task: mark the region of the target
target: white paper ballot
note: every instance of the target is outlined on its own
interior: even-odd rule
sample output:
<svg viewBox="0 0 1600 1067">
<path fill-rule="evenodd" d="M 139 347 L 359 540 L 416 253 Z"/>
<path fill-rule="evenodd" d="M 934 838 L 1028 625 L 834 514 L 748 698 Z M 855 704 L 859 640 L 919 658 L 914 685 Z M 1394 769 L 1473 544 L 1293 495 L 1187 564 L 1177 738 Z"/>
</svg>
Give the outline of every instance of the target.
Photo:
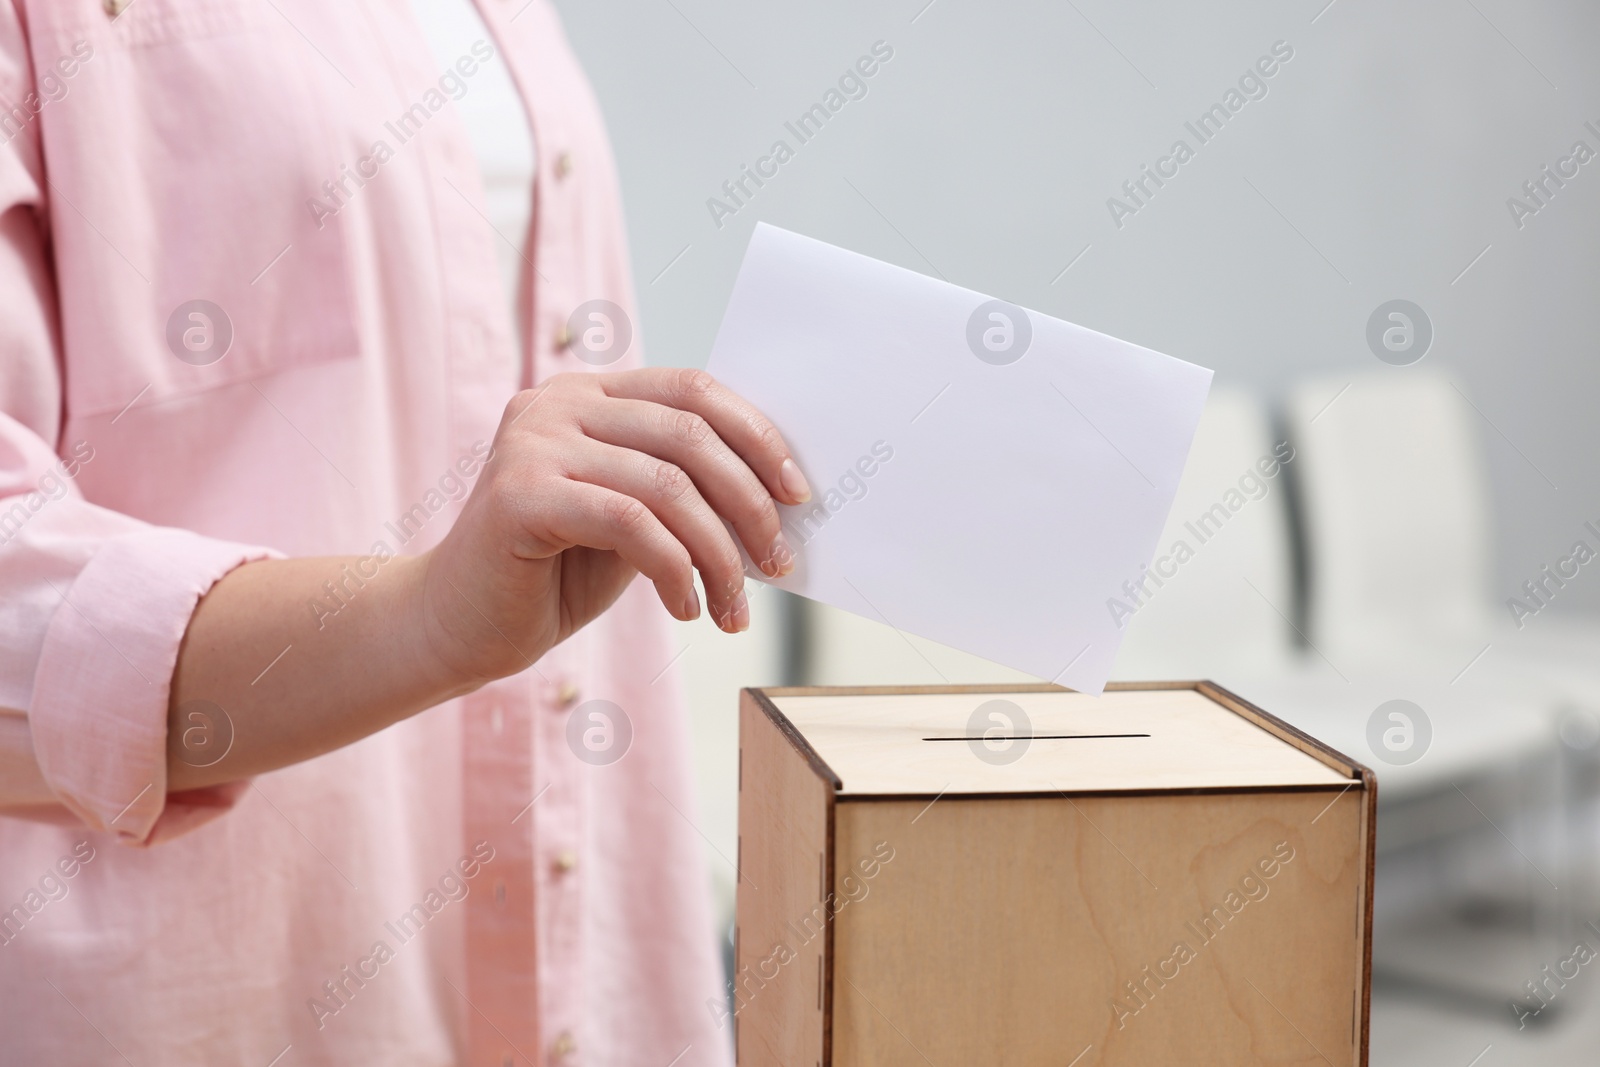
<svg viewBox="0 0 1600 1067">
<path fill-rule="evenodd" d="M 1172 503 L 1213 375 L 1210 370 L 1014 305 L 762 223 L 752 236 L 708 365 L 708 371 L 762 409 L 785 436 L 815 493 L 809 504 L 779 509 L 798 563 L 795 573 L 775 581 L 750 568 L 759 580 L 1084 692 L 1102 692 L 1129 619 L 1108 604 L 1143 579 Z"/>
</svg>

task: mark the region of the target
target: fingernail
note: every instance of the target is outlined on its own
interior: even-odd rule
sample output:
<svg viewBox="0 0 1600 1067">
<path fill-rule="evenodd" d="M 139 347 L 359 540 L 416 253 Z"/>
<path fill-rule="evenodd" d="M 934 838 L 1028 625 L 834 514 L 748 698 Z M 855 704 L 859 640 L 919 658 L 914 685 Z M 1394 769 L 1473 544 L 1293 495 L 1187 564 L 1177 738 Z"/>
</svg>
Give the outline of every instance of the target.
<svg viewBox="0 0 1600 1067">
<path fill-rule="evenodd" d="M 701 603 L 697 592 L 691 588 L 685 601 L 683 615 L 684 621 L 691 621 L 699 617 L 701 610 Z"/>
<path fill-rule="evenodd" d="M 781 531 L 776 536 L 769 550 L 767 563 L 762 564 L 761 570 L 769 577 L 777 577 L 789 574 L 795 569 L 795 556 L 784 535 Z"/>
<path fill-rule="evenodd" d="M 730 632 L 743 632 L 749 628 L 750 616 L 748 601 L 745 593 L 741 590 L 731 603 L 728 614 L 730 624 Z"/>
<path fill-rule="evenodd" d="M 811 489 L 807 481 L 792 458 L 786 458 L 783 462 L 780 469 L 780 482 L 785 491 L 798 502 L 802 503 L 810 500 L 812 495 Z"/>
</svg>

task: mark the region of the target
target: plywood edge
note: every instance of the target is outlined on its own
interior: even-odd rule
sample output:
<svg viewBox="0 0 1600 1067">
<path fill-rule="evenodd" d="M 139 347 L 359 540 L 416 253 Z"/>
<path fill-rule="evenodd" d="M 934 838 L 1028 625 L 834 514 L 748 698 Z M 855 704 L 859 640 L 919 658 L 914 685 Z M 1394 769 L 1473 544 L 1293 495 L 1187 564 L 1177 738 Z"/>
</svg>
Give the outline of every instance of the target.
<svg viewBox="0 0 1600 1067">
<path fill-rule="evenodd" d="M 927 685 L 816 686 L 771 687 L 759 690 L 762 694 L 773 697 L 927 695 L 981 693 L 1026 693 L 1077 692 L 1068 688 L 1047 683 L 984 683 L 980 684 L 952 685 L 945 684 Z M 1133 688 L 1166 688 L 1167 686 L 1134 684 Z M 1192 687 L 1194 683 L 1186 683 L 1183 687 Z"/>
<path fill-rule="evenodd" d="M 808 695 L 821 695 L 840 691 L 819 687 L 767 689 L 747 688 L 741 691 L 774 725 L 785 738 L 805 759 L 815 773 L 836 791 L 842 789 L 842 781 L 788 718 L 778 709 L 769 696 Z"/>
<path fill-rule="evenodd" d="M 822 1001 L 822 1057 L 818 1067 L 833 1067 L 834 1012 L 835 992 L 834 985 L 836 916 L 830 911 L 823 930 L 824 949 L 819 973 L 820 993 Z M 837 892 L 836 881 L 837 819 L 836 790 L 828 793 L 826 804 L 824 906 L 828 907 Z"/>
<path fill-rule="evenodd" d="M 1309 783 L 1245 785 L 1087 789 L 1064 789 L 974 792 L 853 793 L 841 790 L 836 798 L 839 803 L 867 803 L 926 800 L 938 797 L 952 800 L 1048 799 L 1064 797 L 1072 798 L 1185 797 L 1228 795 L 1316 793 L 1342 794 L 1350 789 L 1350 784 L 1326 783 Z"/>
<path fill-rule="evenodd" d="M 1370 1051 L 1373 928 L 1377 829 L 1377 777 L 1369 768 L 1361 767 L 1363 782 L 1363 798 L 1366 808 L 1363 830 L 1365 841 L 1365 877 L 1361 903 L 1364 914 L 1361 919 L 1360 948 L 1362 963 L 1361 1015 L 1358 1060 L 1359 1067 L 1368 1067 Z"/>
<path fill-rule="evenodd" d="M 1142 691 L 1198 690 L 1204 682 L 1197 680 L 1181 680 L 1163 681 L 1142 680 L 1125 682 L 1108 682 L 1105 687 L 1105 692 Z"/>
<path fill-rule="evenodd" d="M 843 686 L 794 686 L 765 688 L 760 691 L 774 697 L 905 695 L 934 695 L 951 693 L 978 694 L 1079 692 L 1070 688 L 1050 683 L 997 683 Z M 1105 692 L 1149 690 L 1194 690 L 1204 683 L 1198 680 L 1156 681 L 1107 682 Z"/>
<path fill-rule="evenodd" d="M 1317 739 L 1213 682 L 1201 681 L 1192 685 L 1198 692 L 1283 741 L 1370 790 L 1375 784 L 1375 776 L 1370 769 Z"/>
</svg>

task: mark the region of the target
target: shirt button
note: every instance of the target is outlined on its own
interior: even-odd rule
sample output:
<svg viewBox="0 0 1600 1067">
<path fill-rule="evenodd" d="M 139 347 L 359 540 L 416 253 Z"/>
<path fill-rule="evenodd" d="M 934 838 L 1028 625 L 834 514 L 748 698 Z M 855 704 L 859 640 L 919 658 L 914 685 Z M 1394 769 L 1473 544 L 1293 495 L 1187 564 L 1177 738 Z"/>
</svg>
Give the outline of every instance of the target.
<svg viewBox="0 0 1600 1067">
<path fill-rule="evenodd" d="M 503 907 L 505 903 L 507 892 L 506 885 L 503 879 L 497 879 L 494 884 L 494 896 L 497 906 Z"/>
<path fill-rule="evenodd" d="M 497 703 L 491 708 L 490 721 L 492 734 L 497 737 L 502 735 L 504 727 L 504 715 L 502 706 Z"/>
<path fill-rule="evenodd" d="M 572 169 L 572 163 L 570 154 L 564 151 L 559 153 L 554 162 L 554 173 L 557 179 L 563 179 L 568 176 Z"/>
<path fill-rule="evenodd" d="M 576 1051 L 576 1044 L 570 1032 L 562 1032 L 555 1040 L 551 1047 L 551 1055 L 558 1058 L 566 1056 Z"/>
<path fill-rule="evenodd" d="M 571 335 L 567 324 L 562 324 L 553 336 L 553 346 L 556 351 L 564 351 L 571 344 Z"/>
<path fill-rule="evenodd" d="M 580 696 L 580 690 L 576 684 L 569 681 L 564 683 L 560 686 L 556 695 L 558 708 L 564 710 L 574 705 Z"/>
<path fill-rule="evenodd" d="M 114 18 L 118 16 L 128 7 L 132 0 L 104 0 L 104 9 L 108 15 Z"/>
<path fill-rule="evenodd" d="M 553 867 L 557 873 L 566 873 L 572 871 L 576 866 L 578 861 L 576 853 L 569 849 L 558 852 L 553 860 Z"/>
</svg>

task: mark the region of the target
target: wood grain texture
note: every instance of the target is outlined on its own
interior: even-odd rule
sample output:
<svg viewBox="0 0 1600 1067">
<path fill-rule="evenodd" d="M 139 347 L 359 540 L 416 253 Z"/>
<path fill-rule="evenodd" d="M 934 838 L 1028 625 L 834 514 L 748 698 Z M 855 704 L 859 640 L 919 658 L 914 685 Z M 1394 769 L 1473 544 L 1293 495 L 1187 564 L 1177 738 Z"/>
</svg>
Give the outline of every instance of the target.
<svg viewBox="0 0 1600 1067">
<path fill-rule="evenodd" d="M 853 693 L 766 691 L 766 696 L 842 783 L 841 796 L 1030 793 L 1344 786 L 1351 781 L 1349 764 L 1337 765 L 1287 732 L 1277 731 L 1191 687 L 1109 691 L 1097 698 L 1052 687 L 995 689 L 984 687 L 975 692 L 954 691 Z M 999 699 L 1018 706 L 1027 715 L 1034 738 L 1017 761 L 1000 765 L 979 759 L 966 741 L 924 739 L 968 737 L 971 715 L 987 701 Z M 1086 737 L 1086 735 L 1147 734 L 1143 737 Z"/>
<path fill-rule="evenodd" d="M 832 930 L 823 898 L 830 876 L 833 782 L 821 776 L 807 755 L 767 712 L 753 690 L 741 694 L 740 717 L 739 862 L 735 951 L 736 1046 L 741 1067 L 802 1067 L 826 1063 L 826 946 Z"/>
<path fill-rule="evenodd" d="M 1021 1065 L 1093 1065 L 1195 1064 L 1350 1065 L 1364 1062 L 1369 799 L 1360 781 L 1346 793 L 1233 794 L 1072 798 L 1039 798 L 840 801 L 836 808 L 836 869 L 857 879 L 834 923 L 833 1064 L 838 1067 L 975 1063 Z M 894 856 L 866 880 L 852 865 L 883 841 Z M 1259 865 L 1277 858 L 1276 875 L 1265 878 Z M 1179 943 L 1193 956 L 1175 963 Z"/>
</svg>

